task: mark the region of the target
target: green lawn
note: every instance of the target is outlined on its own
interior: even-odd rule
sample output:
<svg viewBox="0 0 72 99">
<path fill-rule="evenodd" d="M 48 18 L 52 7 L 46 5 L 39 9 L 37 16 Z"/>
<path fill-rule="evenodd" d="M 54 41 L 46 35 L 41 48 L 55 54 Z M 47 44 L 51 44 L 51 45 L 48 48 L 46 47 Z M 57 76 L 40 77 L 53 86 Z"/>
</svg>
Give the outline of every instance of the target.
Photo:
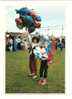
<svg viewBox="0 0 72 99">
<path fill-rule="evenodd" d="M 37 81 L 39 80 L 39 74 L 38 77 L 36 80 L 34 80 L 29 77 L 28 76 L 29 69 L 28 64 L 28 56 L 29 56 L 27 51 L 23 51 L 11 52 L 6 52 L 6 93 L 64 93 L 65 91 L 65 52 L 63 49 L 62 53 L 60 50 L 58 50 L 55 56 L 52 64 L 50 66 L 49 64 L 48 73 L 48 83 L 44 86 L 42 86 L 38 85 Z M 39 66 L 37 67 L 38 69 L 38 73 L 39 71 Z"/>
</svg>

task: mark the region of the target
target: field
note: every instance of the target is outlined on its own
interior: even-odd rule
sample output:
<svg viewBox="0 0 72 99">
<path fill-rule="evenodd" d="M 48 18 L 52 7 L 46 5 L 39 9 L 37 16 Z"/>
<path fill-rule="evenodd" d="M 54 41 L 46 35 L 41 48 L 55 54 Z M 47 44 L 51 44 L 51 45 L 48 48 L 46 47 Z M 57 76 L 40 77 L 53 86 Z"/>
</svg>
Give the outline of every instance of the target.
<svg viewBox="0 0 72 99">
<path fill-rule="evenodd" d="M 58 49 L 54 58 L 53 63 L 49 65 L 48 72 L 48 83 L 44 86 L 42 86 L 38 85 L 39 76 L 38 74 L 38 78 L 35 80 L 31 79 L 33 78 L 28 77 L 29 68 L 28 65 L 28 61 L 29 55 L 27 51 L 23 51 L 11 52 L 6 52 L 6 89 L 5 87 L 6 93 L 64 93 L 65 91 L 65 51 L 63 50 L 62 52 Z M 37 66 L 38 72 L 39 75 L 39 65 Z"/>
</svg>

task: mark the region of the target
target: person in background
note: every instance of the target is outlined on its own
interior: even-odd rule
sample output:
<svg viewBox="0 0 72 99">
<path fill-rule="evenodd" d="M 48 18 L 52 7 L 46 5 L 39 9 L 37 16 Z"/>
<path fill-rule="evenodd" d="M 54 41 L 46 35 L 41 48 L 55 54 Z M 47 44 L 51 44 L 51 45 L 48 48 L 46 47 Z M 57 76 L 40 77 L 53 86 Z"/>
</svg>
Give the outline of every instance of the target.
<svg viewBox="0 0 72 99">
<path fill-rule="evenodd" d="M 65 49 L 65 38 L 62 38 L 63 49 L 64 47 Z"/>
<path fill-rule="evenodd" d="M 11 36 L 12 35 L 10 35 L 7 42 L 7 46 L 5 47 L 7 47 L 7 51 L 13 51 L 13 40 Z"/>
<path fill-rule="evenodd" d="M 53 60 L 52 49 L 51 42 L 50 38 L 47 42 L 47 44 L 45 44 L 45 49 L 48 55 L 48 64 L 51 64 Z"/>
<path fill-rule="evenodd" d="M 20 50 L 21 48 L 21 37 L 19 35 L 16 39 L 16 42 L 17 50 Z"/>
<path fill-rule="evenodd" d="M 59 48 L 62 52 L 63 47 L 62 40 L 60 37 L 57 42 L 58 49 Z"/>
<path fill-rule="evenodd" d="M 57 42 L 55 37 L 52 37 L 51 42 L 52 50 L 52 52 L 53 58 L 55 54 L 57 49 Z"/>
</svg>

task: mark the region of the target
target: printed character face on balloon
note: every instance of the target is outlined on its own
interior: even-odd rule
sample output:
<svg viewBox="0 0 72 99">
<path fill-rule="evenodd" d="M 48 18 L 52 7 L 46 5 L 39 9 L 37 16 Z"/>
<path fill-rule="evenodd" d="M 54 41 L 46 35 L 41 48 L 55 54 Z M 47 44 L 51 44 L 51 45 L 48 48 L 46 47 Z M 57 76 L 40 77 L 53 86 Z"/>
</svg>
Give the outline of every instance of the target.
<svg viewBox="0 0 72 99">
<path fill-rule="evenodd" d="M 40 28 L 41 26 L 41 17 L 38 15 L 37 14 L 33 9 L 28 9 L 27 7 L 23 7 L 25 8 L 22 8 L 18 10 L 16 10 L 16 13 L 19 14 L 19 18 L 17 18 L 15 19 L 16 25 L 16 26 L 20 29 L 26 28 L 30 34 L 31 33 L 34 32 L 36 28 Z"/>
</svg>

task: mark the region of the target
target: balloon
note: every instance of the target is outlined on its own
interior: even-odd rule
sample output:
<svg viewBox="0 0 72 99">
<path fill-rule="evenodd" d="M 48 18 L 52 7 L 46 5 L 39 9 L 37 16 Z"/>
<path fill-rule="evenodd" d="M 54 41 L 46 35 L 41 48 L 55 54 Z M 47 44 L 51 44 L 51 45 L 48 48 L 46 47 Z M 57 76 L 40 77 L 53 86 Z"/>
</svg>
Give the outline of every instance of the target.
<svg viewBox="0 0 72 99">
<path fill-rule="evenodd" d="M 16 10 L 16 14 L 17 13 L 23 16 L 24 15 L 26 15 L 30 13 L 30 10 L 26 7 L 22 8 L 20 10 Z"/>
<path fill-rule="evenodd" d="M 28 30 L 29 33 L 31 33 L 35 31 L 35 27 L 29 27 Z"/>
<path fill-rule="evenodd" d="M 25 21 L 26 25 L 27 23 L 29 27 L 29 25 L 32 26 L 33 24 L 33 18 L 31 16 L 27 15 L 23 16 L 20 17 L 24 20 L 22 21 Z"/>
<path fill-rule="evenodd" d="M 19 29 L 23 29 L 23 25 L 16 25 Z"/>
<path fill-rule="evenodd" d="M 38 15 L 37 14 L 33 9 L 30 11 L 30 16 L 34 17 Z"/>
<path fill-rule="evenodd" d="M 23 29 L 25 26 L 25 30 L 26 28 L 30 34 L 31 33 L 34 32 L 36 28 L 40 28 L 41 26 L 41 17 L 38 15 L 37 15 L 36 11 L 32 10 L 34 9 L 28 9 L 27 7 L 23 7 L 25 8 L 22 8 L 18 10 L 16 10 L 16 14 L 17 12 L 19 14 L 19 18 L 16 18 L 15 20 L 16 24 L 19 29 Z"/>
<path fill-rule="evenodd" d="M 41 23 L 37 21 L 35 21 L 34 24 L 35 28 L 40 28 L 41 27 Z"/>
<path fill-rule="evenodd" d="M 40 21 L 41 21 L 41 17 L 39 16 L 35 16 L 35 20 Z"/>
<path fill-rule="evenodd" d="M 18 25 L 23 24 L 22 20 L 20 18 L 16 18 L 15 21 Z"/>
</svg>

